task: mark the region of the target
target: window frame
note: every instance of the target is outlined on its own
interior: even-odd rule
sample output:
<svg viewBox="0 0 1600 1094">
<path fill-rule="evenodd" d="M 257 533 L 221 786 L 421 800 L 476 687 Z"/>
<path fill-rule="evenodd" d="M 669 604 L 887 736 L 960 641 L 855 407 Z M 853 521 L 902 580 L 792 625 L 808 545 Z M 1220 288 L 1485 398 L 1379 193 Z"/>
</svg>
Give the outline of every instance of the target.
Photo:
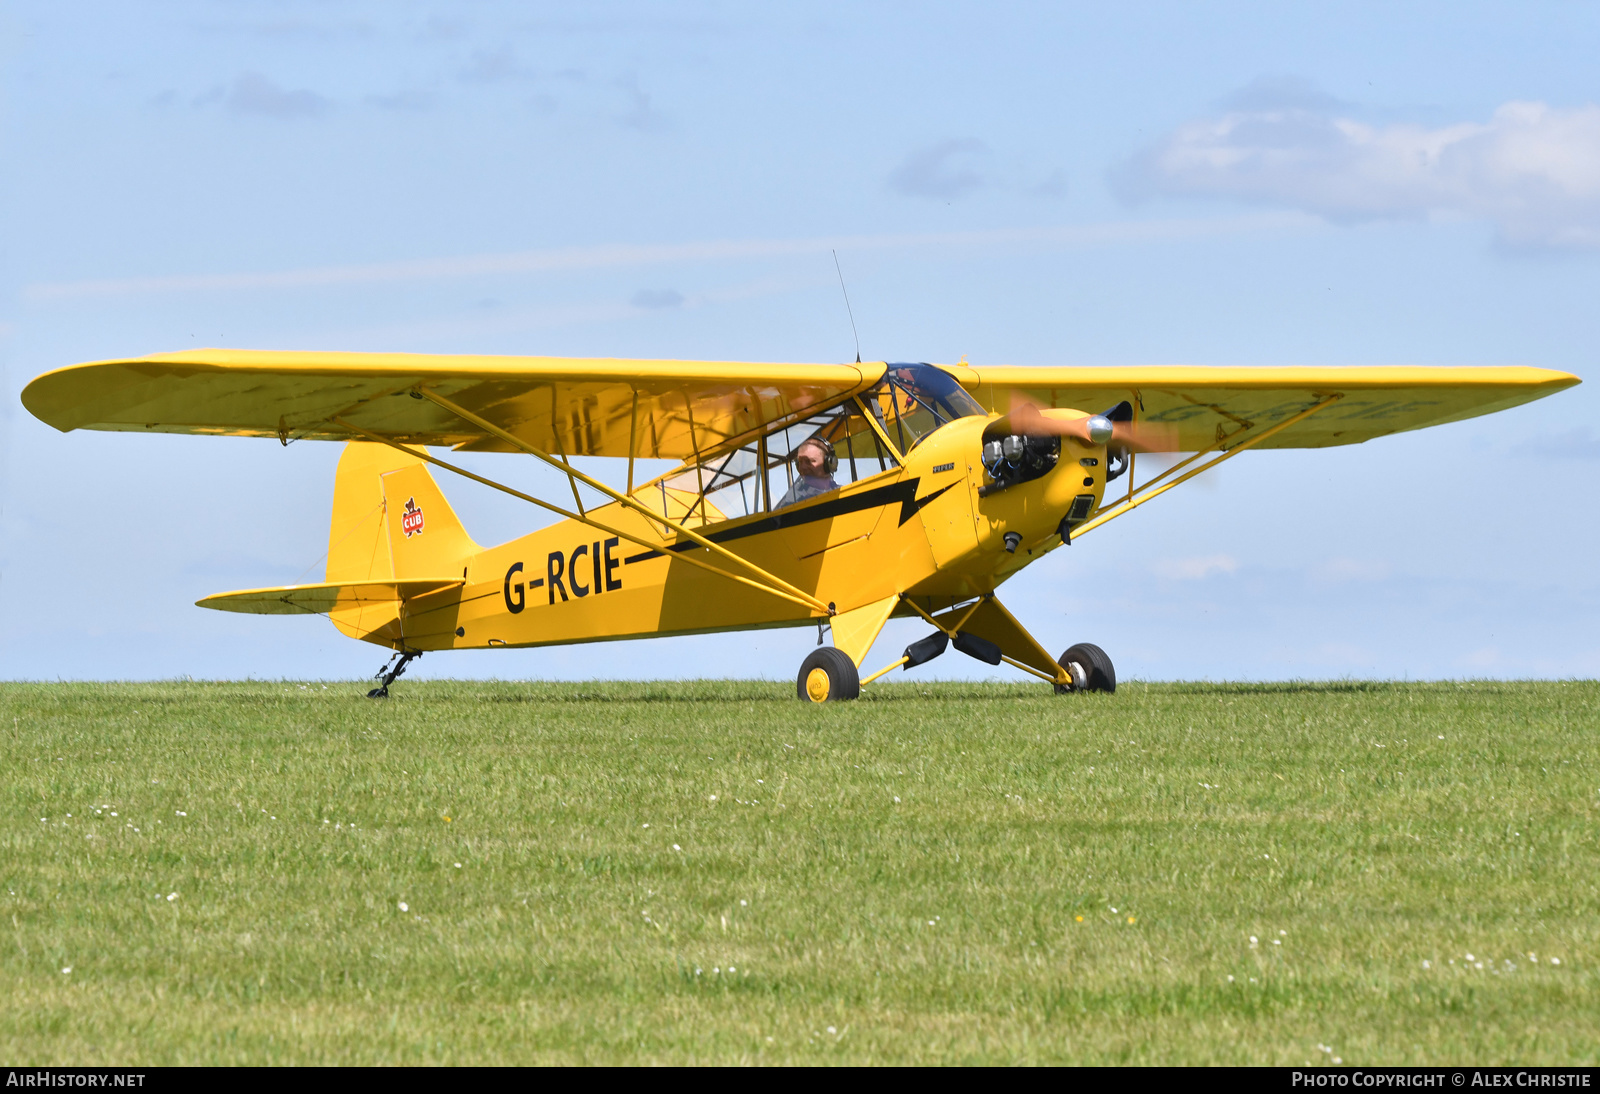
<svg viewBox="0 0 1600 1094">
<path fill-rule="evenodd" d="M 805 440 L 837 422 L 841 408 L 846 421 L 858 416 L 865 425 L 864 429 L 846 430 L 843 457 L 850 463 L 852 480 L 837 486 L 840 491 L 903 470 L 905 457 L 863 398 L 866 392 L 853 393 L 790 416 L 719 447 L 712 454 L 699 456 L 635 488 L 634 495 L 644 501 L 659 492 L 663 515 L 670 513 L 670 491 L 696 490 L 696 496 L 682 515 L 671 518 L 685 525 L 698 519 L 695 528 L 716 527 L 771 517 L 776 511 L 771 472 L 782 466 L 789 489 L 794 483 L 793 455 Z M 748 511 L 743 514 L 705 520 L 710 496 L 738 484 Z M 774 455 L 771 438 L 825 416 L 824 420 L 795 441 L 785 454 Z M 717 482 L 727 464 L 742 453 L 754 455 L 756 465 L 720 487 Z M 874 436 L 876 452 L 857 453 L 851 438 L 869 432 Z M 836 492 L 832 491 L 783 508 L 783 512 L 799 508 Z M 856 478 L 859 468 L 876 458 L 880 468 Z M 744 492 L 746 479 L 757 478 L 752 496 Z M 693 481 L 674 487 L 673 481 L 693 475 Z M 867 391 L 878 388 L 880 381 Z"/>
</svg>

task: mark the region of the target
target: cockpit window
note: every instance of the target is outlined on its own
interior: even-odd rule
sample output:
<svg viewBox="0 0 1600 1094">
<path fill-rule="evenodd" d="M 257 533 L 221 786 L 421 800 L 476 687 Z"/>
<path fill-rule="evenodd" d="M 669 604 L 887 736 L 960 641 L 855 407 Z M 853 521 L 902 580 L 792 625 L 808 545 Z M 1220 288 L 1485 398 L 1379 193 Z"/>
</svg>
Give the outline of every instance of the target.
<svg viewBox="0 0 1600 1094">
<path fill-rule="evenodd" d="M 638 498 L 653 509 L 688 525 L 700 525 L 773 511 L 897 467 L 894 454 L 882 445 L 853 399 L 774 429 L 740 447 L 687 465 L 636 492 Z M 833 467 L 807 481 L 795 456 L 809 441 L 820 441 L 831 454 Z"/>
<path fill-rule="evenodd" d="M 876 387 L 861 395 L 859 405 L 854 398 L 769 430 L 737 448 L 692 461 L 635 491 L 634 497 L 667 517 L 694 527 L 786 508 L 898 466 L 895 453 L 882 443 L 860 408 L 864 405 L 900 454 L 907 452 L 926 436 L 953 419 L 985 413 L 951 375 L 927 364 L 892 364 Z M 822 450 L 831 454 L 831 470 L 809 474 L 796 458 L 809 442 L 823 442 Z"/>
<path fill-rule="evenodd" d="M 982 408 L 949 373 L 926 364 L 904 363 L 889 365 L 882 382 L 862 396 L 862 401 L 873 412 L 888 435 L 903 452 L 908 452 L 926 436 L 941 426 L 960 417 L 986 414 Z"/>
</svg>

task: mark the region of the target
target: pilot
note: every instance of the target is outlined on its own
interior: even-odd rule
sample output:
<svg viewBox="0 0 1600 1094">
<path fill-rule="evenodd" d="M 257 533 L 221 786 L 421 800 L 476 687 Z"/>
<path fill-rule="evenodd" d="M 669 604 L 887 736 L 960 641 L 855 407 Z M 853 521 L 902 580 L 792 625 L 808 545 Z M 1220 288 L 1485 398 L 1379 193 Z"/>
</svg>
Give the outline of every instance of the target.
<svg viewBox="0 0 1600 1094">
<path fill-rule="evenodd" d="M 796 451 L 794 461 L 798 474 L 792 486 L 775 508 L 780 509 L 837 489 L 838 485 L 831 475 L 837 468 L 837 457 L 830 442 L 820 437 L 811 437 L 802 442 Z"/>
</svg>

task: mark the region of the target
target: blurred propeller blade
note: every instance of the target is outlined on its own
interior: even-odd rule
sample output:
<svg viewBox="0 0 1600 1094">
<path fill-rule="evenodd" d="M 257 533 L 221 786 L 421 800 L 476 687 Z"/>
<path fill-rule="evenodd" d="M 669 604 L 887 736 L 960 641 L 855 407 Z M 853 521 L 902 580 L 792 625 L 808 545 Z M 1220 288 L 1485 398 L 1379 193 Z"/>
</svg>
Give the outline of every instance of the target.
<svg viewBox="0 0 1600 1094">
<path fill-rule="evenodd" d="M 1011 412 L 993 422 L 984 431 L 985 439 L 1014 434 L 1028 436 L 1064 436 L 1090 443 L 1087 417 L 1059 417 L 1020 393 L 1013 393 Z M 1176 427 L 1165 423 L 1148 423 L 1129 420 L 1133 408 L 1125 402 L 1101 415 L 1113 422 L 1112 446 L 1120 446 L 1136 452 L 1165 452 L 1178 451 L 1178 433 Z"/>
<path fill-rule="evenodd" d="M 1062 436 L 1073 437 L 1088 443 L 1087 418 L 1070 418 L 1048 415 L 1029 399 L 1014 399 L 1011 412 L 991 422 L 984 431 L 985 439 L 1010 435 L 1035 436 Z"/>
<path fill-rule="evenodd" d="M 1113 421 L 1113 443 L 1137 452 L 1180 452 L 1178 430 L 1171 424 L 1130 421 Z"/>
</svg>

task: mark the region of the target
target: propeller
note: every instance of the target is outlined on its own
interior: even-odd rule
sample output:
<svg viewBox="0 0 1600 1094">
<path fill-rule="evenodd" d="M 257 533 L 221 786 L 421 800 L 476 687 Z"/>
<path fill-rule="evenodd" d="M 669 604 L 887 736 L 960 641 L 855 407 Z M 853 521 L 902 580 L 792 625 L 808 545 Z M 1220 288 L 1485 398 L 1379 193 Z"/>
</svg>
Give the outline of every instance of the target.
<svg viewBox="0 0 1600 1094">
<path fill-rule="evenodd" d="M 1178 452 L 1178 432 L 1175 426 L 1164 423 L 1139 422 L 1132 419 L 1132 405 L 1125 401 L 1102 414 L 1080 417 L 1058 416 L 1020 392 L 1013 392 L 1012 407 L 1009 413 L 991 423 L 984 431 L 985 438 L 1009 435 L 1071 437 L 1096 446 L 1108 444 L 1140 452 Z"/>
<path fill-rule="evenodd" d="M 1140 422 L 1135 420 L 1131 402 L 1124 400 L 1101 415 L 1113 423 L 1113 445 L 1134 451 L 1149 452 L 1170 452 L 1179 451 L 1179 437 L 1177 427 L 1168 423 Z"/>
</svg>

